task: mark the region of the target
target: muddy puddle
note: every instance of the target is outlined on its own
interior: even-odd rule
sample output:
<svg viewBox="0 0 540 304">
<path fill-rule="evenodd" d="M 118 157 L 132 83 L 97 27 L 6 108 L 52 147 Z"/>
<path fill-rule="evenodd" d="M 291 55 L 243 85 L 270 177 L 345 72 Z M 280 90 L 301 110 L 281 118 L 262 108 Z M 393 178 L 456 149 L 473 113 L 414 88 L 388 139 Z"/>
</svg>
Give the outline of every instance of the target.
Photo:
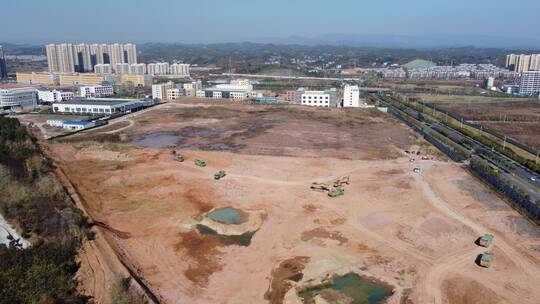
<svg viewBox="0 0 540 304">
<path fill-rule="evenodd" d="M 330 282 L 298 291 L 298 295 L 302 298 L 304 304 L 311 304 L 315 303 L 315 298 L 319 296 L 329 303 L 373 304 L 383 303 L 387 298 L 392 295 L 392 287 L 369 278 L 363 277 L 354 273 L 350 273 L 342 276 L 335 276 Z"/>
<path fill-rule="evenodd" d="M 217 237 L 222 245 L 236 245 L 248 247 L 251 243 L 251 240 L 255 233 L 256 232 L 247 232 L 243 234 L 239 235 L 224 235 L 220 234 L 216 231 L 209 227 L 201 224 L 197 224 L 196 227 L 199 233 L 203 235 L 212 236 Z"/>
<path fill-rule="evenodd" d="M 166 148 L 170 146 L 173 146 L 183 141 L 183 137 L 172 132 L 155 132 L 157 133 L 152 133 L 140 136 L 134 138 L 131 143 L 136 146 L 141 147 L 149 148 L 160 149 Z"/>
</svg>

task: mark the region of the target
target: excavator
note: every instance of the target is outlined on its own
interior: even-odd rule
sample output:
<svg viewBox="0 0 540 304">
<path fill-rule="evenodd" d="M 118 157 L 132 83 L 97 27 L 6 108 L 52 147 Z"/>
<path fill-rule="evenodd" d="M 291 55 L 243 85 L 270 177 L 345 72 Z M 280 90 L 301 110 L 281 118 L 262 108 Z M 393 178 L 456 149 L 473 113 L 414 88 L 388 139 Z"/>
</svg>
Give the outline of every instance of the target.
<svg viewBox="0 0 540 304">
<path fill-rule="evenodd" d="M 331 189 L 330 185 L 323 183 L 319 183 L 315 182 L 311 184 L 310 189 L 320 191 L 330 191 Z"/>
<path fill-rule="evenodd" d="M 342 176 L 335 180 L 333 184 L 334 188 L 338 188 L 343 186 L 345 184 L 349 185 L 350 181 L 350 177 L 348 176 Z"/>
<path fill-rule="evenodd" d="M 195 159 L 195 165 L 201 167 L 206 167 L 206 165 L 207 165 L 205 161 L 197 159 L 196 161 Z"/>
</svg>

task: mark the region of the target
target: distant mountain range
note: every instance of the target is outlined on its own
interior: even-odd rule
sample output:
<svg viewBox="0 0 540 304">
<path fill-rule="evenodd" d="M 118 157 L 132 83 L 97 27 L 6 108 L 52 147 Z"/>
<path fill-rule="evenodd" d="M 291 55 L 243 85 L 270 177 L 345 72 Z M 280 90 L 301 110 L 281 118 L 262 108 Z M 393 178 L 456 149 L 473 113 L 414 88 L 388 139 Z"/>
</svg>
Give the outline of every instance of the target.
<svg viewBox="0 0 540 304">
<path fill-rule="evenodd" d="M 285 38 L 270 38 L 254 39 L 249 41 L 261 43 L 287 44 L 314 45 L 328 45 L 358 47 L 408 48 L 442 48 L 472 46 L 480 48 L 498 48 L 531 49 L 540 48 L 540 37 L 530 38 L 503 37 L 499 36 L 479 35 L 453 35 L 449 34 L 431 35 L 416 35 L 366 34 L 353 34 L 340 33 L 334 34 L 321 35 L 313 37 L 296 36 L 292 36 Z"/>
</svg>

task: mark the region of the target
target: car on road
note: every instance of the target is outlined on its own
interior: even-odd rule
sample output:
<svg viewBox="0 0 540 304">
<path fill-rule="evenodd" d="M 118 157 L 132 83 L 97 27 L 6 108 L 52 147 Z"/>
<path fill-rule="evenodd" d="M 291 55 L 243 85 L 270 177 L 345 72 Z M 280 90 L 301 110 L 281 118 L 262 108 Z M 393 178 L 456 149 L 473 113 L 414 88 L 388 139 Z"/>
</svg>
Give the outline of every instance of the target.
<svg viewBox="0 0 540 304">
<path fill-rule="evenodd" d="M 536 178 L 534 177 L 530 177 L 530 180 L 534 182 L 536 181 Z"/>
</svg>

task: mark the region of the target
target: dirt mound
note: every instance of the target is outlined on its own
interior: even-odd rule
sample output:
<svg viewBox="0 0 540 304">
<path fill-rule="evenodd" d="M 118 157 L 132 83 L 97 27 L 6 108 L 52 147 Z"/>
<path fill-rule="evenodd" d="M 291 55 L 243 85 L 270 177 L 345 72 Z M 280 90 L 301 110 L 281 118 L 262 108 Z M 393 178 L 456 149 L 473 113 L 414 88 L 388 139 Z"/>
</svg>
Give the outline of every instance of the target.
<svg viewBox="0 0 540 304">
<path fill-rule="evenodd" d="M 324 227 L 320 227 L 315 229 L 303 232 L 301 236 L 301 240 L 304 241 L 309 241 L 315 238 L 329 239 L 333 240 L 338 241 L 339 245 L 341 245 L 348 242 L 348 238 L 344 237 L 341 232 L 335 231 L 327 231 Z"/>
<path fill-rule="evenodd" d="M 293 282 L 299 282 L 303 277 L 303 271 L 306 265 L 309 261 L 309 257 L 300 256 L 302 257 L 296 257 L 282 261 L 272 272 L 272 279 L 269 288 L 263 297 L 271 304 L 279 304 L 283 303 L 285 295 L 293 285 Z"/>
</svg>

